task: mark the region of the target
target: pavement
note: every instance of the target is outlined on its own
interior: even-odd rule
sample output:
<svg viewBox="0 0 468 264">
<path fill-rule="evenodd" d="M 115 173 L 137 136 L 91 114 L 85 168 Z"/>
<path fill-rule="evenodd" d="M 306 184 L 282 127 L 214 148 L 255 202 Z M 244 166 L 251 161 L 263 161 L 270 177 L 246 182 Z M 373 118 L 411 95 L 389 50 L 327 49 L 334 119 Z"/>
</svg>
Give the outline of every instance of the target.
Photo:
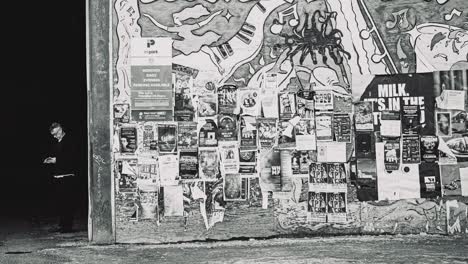
<svg viewBox="0 0 468 264">
<path fill-rule="evenodd" d="M 321 237 L 299 238 L 281 238 L 258 240 L 241 240 L 162 244 L 119 244 L 103 246 L 93 245 L 88 243 L 84 222 L 78 223 L 79 231 L 74 233 L 52 233 L 48 231 L 52 225 L 48 223 L 33 224 L 28 221 L 19 219 L 0 222 L 0 263 L 10 264 L 19 263 L 49 264 L 62 263 L 156 263 L 439 263 L 468 263 L 468 237 L 431 235 L 354 236 Z"/>
</svg>

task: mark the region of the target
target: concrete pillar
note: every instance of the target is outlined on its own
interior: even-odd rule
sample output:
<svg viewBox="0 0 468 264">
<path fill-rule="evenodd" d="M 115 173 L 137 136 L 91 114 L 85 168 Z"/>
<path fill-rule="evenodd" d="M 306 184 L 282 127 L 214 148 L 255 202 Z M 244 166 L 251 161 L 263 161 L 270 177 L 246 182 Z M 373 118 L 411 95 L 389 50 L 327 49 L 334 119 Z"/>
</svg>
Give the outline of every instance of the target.
<svg viewBox="0 0 468 264">
<path fill-rule="evenodd" d="M 90 242 L 94 244 L 109 244 L 115 242 L 115 232 L 113 214 L 113 201 L 112 188 L 113 184 L 111 154 L 111 129 L 110 125 L 111 115 L 110 107 L 111 102 L 110 97 L 111 84 L 110 53 L 110 0 L 86 0 L 87 14 L 87 37 L 86 41 L 87 49 L 88 107 L 88 170 L 89 206 L 88 233 Z"/>
</svg>

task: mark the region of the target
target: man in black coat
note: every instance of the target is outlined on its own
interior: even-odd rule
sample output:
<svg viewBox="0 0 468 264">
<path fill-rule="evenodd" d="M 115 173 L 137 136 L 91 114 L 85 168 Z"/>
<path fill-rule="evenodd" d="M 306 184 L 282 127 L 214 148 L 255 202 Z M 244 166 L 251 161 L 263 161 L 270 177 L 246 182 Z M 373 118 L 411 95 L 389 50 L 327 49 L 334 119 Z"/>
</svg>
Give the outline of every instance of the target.
<svg viewBox="0 0 468 264">
<path fill-rule="evenodd" d="M 76 191 L 78 187 L 76 177 L 76 166 L 74 142 L 71 137 L 63 128 L 61 124 L 57 123 L 52 123 L 49 129 L 50 133 L 57 141 L 53 146 L 51 156 L 45 159 L 43 163 L 50 164 L 54 164 L 53 180 L 55 188 L 55 199 L 57 202 L 57 208 L 59 216 L 59 232 L 72 232 L 74 212 L 76 205 Z"/>
</svg>

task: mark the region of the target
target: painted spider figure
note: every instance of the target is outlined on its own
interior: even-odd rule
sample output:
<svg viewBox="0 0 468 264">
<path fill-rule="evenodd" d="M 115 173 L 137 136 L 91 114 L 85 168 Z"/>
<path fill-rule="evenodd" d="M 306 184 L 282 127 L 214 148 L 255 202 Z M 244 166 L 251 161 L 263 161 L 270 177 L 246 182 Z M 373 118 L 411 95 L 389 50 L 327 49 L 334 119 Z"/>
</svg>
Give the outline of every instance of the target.
<svg viewBox="0 0 468 264">
<path fill-rule="evenodd" d="M 317 53 L 322 55 L 322 60 L 324 64 L 327 64 L 327 49 L 329 55 L 337 65 L 342 66 L 343 60 L 343 55 L 346 55 L 350 60 L 351 54 L 343 49 L 341 43 L 341 39 L 343 35 L 341 31 L 333 27 L 332 23 L 337 16 L 337 12 L 325 13 L 324 17 L 319 10 L 314 12 L 310 25 L 308 12 L 306 16 L 307 25 L 299 32 L 297 26 L 293 28 L 293 35 L 280 34 L 285 38 L 285 44 L 290 50 L 289 57 L 293 65 L 293 57 L 301 51 L 299 62 L 302 65 L 306 57 L 310 54 L 314 64 L 317 64 Z"/>
</svg>

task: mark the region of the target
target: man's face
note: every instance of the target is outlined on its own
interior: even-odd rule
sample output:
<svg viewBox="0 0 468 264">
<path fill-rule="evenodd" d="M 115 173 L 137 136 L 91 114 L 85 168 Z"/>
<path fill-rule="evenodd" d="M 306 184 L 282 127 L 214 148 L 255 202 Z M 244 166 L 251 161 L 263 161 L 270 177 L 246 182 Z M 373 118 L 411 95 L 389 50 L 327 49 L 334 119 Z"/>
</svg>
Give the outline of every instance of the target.
<svg viewBox="0 0 468 264">
<path fill-rule="evenodd" d="M 53 129 L 52 128 L 51 135 L 59 141 L 61 140 L 64 134 L 62 129 L 61 127 L 57 127 Z"/>
</svg>

